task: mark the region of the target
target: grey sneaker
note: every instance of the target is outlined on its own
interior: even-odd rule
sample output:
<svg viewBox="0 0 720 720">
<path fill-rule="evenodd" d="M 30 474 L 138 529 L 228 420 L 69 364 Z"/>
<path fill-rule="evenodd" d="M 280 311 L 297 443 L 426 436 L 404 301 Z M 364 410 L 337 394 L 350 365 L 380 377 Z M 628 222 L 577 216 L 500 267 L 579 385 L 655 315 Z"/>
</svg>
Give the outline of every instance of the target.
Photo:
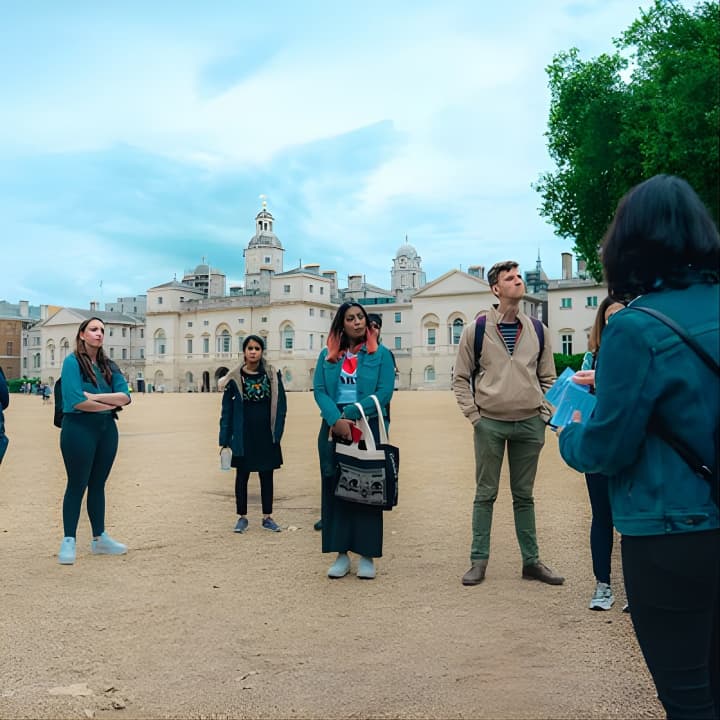
<svg viewBox="0 0 720 720">
<path fill-rule="evenodd" d="M 488 563 L 487 559 L 472 561 L 472 567 L 462 576 L 462 584 L 466 586 L 471 586 L 479 584 L 484 580 Z"/>
<path fill-rule="evenodd" d="M 238 520 L 234 528 L 234 533 L 244 533 L 247 529 L 249 524 L 247 518 L 241 516 Z"/>
<path fill-rule="evenodd" d="M 610 610 L 615 601 L 613 593 L 610 585 L 603 582 L 598 582 L 596 588 L 589 605 L 589 609 L 594 610 Z"/>
</svg>

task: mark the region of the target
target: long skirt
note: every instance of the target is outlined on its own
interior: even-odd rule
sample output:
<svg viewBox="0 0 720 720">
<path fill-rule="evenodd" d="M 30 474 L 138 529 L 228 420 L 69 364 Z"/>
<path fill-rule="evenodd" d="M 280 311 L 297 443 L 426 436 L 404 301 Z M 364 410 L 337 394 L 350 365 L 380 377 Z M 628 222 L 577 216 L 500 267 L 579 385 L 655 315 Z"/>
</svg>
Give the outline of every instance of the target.
<svg viewBox="0 0 720 720">
<path fill-rule="evenodd" d="M 321 492 L 322 552 L 353 552 L 362 556 L 378 558 L 382 556 L 383 527 L 383 510 L 337 499 L 334 494 L 336 475 L 335 442 L 328 440 L 330 426 L 323 420 L 319 431 L 318 442 L 322 488 Z M 369 422 L 376 438 L 378 437 L 376 418 L 370 418 Z"/>
</svg>

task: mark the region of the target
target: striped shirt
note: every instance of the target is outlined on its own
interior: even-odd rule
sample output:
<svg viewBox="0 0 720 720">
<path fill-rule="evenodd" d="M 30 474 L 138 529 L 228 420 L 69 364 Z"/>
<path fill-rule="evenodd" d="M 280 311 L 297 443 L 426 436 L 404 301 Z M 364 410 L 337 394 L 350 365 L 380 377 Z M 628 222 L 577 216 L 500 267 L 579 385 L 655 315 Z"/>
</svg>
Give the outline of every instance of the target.
<svg viewBox="0 0 720 720">
<path fill-rule="evenodd" d="M 520 325 L 518 321 L 510 323 L 499 323 L 498 327 L 503 338 L 509 353 L 511 356 L 513 353 L 515 348 L 516 340 Z"/>
</svg>

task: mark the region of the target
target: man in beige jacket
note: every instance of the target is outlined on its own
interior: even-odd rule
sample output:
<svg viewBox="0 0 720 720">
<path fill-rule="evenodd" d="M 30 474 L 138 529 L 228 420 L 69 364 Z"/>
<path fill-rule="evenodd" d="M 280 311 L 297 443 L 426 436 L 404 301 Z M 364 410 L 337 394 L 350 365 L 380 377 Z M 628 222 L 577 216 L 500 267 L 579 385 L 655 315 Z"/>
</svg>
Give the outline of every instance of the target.
<svg viewBox="0 0 720 720">
<path fill-rule="evenodd" d="M 483 581 L 488 563 L 493 507 L 497 496 L 502 462 L 507 447 L 515 526 L 522 557 L 522 577 L 554 585 L 561 585 L 565 580 L 539 560 L 536 534 L 533 489 L 539 456 L 545 440 L 546 420 L 550 414 L 543 397 L 556 378 L 553 355 L 546 328 L 519 310 L 526 288 L 515 261 L 506 261 L 493 265 L 488 274 L 488 282 L 499 303 L 486 314 L 478 370 L 476 375 L 475 336 L 478 326 L 477 322 L 467 325 L 461 338 L 454 370 L 453 389 L 462 412 L 473 424 L 476 467 L 476 490 L 473 513 L 473 535 L 470 558 L 471 567 L 462 578 L 463 585 L 476 585 Z"/>
</svg>

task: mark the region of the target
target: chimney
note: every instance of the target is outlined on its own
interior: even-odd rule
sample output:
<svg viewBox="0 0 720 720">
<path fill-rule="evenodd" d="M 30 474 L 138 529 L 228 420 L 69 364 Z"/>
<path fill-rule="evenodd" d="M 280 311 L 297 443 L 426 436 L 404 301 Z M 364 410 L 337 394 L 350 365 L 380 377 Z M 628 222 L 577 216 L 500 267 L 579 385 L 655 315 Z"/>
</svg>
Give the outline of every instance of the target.
<svg viewBox="0 0 720 720">
<path fill-rule="evenodd" d="M 314 263 L 310 264 L 305 264 L 303 269 L 307 272 L 320 275 L 320 264 Z"/>
<path fill-rule="evenodd" d="M 472 265 L 468 267 L 468 274 L 483 280 L 485 279 L 485 267 L 481 265 Z"/>
<path fill-rule="evenodd" d="M 577 258 L 577 269 L 578 277 L 585 279 L 587 275 L 587 265 L 585 259 Z"/>
<path fill-rule="evenodd" d="M 572 278 L 572 257 L 571 253 L 567 252 L 561 253 L 562 267 L 562 280 L 568 280 Z"/>
<path fill-rule="evenodd" d="M 98 302 L 96 301 L 91 301 L 90 304 L 90 311 L 95 312 L 97 312 L 98 308 Z"/>
<path fill-rule="evenodd" d="M 41 303 L 40 308 L 40 317 L 41 321 L 44 321 L 48 319 L 48 306 L 47 304 L 43 305 Z"/>
<path fill-rule="evenodd" d="M 362 275 L 358 274 L 348 275 L 348 289 L 351 291 L 360 291 L 362 288 Z"/>
<path fill-rule="evenodd" d="M 29 318 L 29 301 L 25 300 L 19 300 L 19 313 L 20 317 L 25 318 Z"/>
</svg>

